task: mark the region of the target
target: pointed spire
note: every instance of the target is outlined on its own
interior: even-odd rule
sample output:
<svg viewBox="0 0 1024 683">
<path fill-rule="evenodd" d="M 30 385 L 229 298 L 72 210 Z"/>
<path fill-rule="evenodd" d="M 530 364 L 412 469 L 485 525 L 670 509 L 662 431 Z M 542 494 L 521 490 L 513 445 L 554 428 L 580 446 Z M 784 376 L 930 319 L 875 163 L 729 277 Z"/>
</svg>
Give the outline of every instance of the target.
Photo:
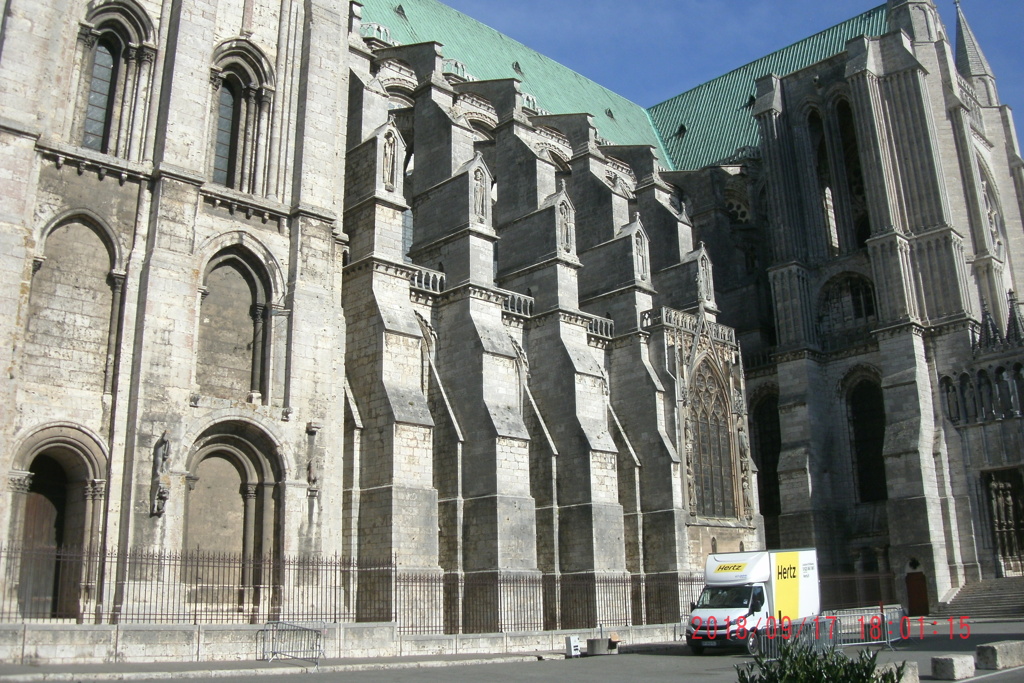
<svg viewBox="0 0 1024 683">
<path fill-rule="evenodd" d="M 1006 336 L 1006 343 L 1019 346 L 1024 345 L 1024 322 L 1022 322 L 1019 314 L 1017 296 L 1011 288 L 1008 293 L 1008 322 Z"/>
<path fill-rule="evenodd" d="M 958 0 L 956 1 L 957 18 L 956 68 L 964 77 L 981 77 L 985 76 L 995 78 L 992 70 L 981 49 L 979 44 L 968 23 Z"/>
<path fill-rule="evenodd" d="M 982 349 L 990 349 L 1002 344 L 1002 337 L 994 319 L 988 309 L 987 304 L 982 298 L 982 315 L 979 345 Z"/>
</svg>

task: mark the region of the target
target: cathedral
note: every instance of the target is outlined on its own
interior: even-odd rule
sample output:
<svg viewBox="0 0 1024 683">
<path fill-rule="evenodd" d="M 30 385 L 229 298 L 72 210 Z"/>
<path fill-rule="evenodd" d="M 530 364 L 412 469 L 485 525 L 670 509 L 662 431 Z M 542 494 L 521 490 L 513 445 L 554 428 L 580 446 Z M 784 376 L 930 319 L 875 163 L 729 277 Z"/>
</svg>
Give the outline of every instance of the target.
<svg viewBox="0 0 1024 683">
<path fill-rule="evenodd" d="M 815 546 L 824 576 L 892 575 L 893 598 L 918 614 L 937 609 L 967 583 L 1024 574 L 1024 328 L 1014 291 L 1024 284 L 1024 169 L 1010 112 L 999 100 L 995 77 L 961 10 L 949 34 L 932 0 L 893 0 L 647 110 L 435 0 L 74 0 L 9 0 L 0 30 L 0 405 L 0 473 L 0 620 L 53 616 L 109 624 L 159 593 L 195 606 L 217 601 L 195 567 L 160 573 L 154 558 L 239 557 L 235 606 L 286 605 L 291 563 L 327 558 L 390 571 L 335 586 L 356 621 L 399 621 L 412 632 L 429 632 L 440 611 L 448 634 L 678 622 L 690 608 L 686 586 L 712 552 Z"/>
</svg>

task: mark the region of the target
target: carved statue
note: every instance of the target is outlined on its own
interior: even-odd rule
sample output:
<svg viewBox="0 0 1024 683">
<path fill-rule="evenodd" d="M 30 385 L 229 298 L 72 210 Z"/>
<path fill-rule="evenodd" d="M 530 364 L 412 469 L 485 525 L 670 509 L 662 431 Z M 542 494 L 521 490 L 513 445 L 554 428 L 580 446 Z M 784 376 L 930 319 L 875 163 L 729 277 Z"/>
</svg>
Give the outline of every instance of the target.
<svg viewBox="0 0 1024 683">
<path fill-rule="evenodd" d="M 170 496 L 170 491 L 167 487 L 160 485 L 157 489 L 154 499 L 153 506 L 151 512 L 154 516 L 161 516 L 164 514 L 166 503 Z"/>
<path fill-rule="evenodd" d="M 749 472 L 745 471 L 742 476 L 741 483 L 743 505 L 746 517 L 749 519 L 753 517 L 753 510 Z"/>
<path fill-rule="evenodd" d="M 395 185 L 396 169 L 396 141 L 394 133 L 390 131 L 385 135 L 383 149 L 383 160 L 382 164 L 383 170 L 383 181 L 388 190 L 393 189 Z"/>
<path fill-rule="evenodd" d="M 169 445 L 168 432 L 164 430 L 154 449 L 154 474 L 159 474 L 166 473 L 168 468 L 169 452 Z"/>
<path fill-rule="evenodd" d="M 477 218 L 481 220 L 485 220 L 487 216 L 486 209 L 486 203 L 489 198 L 489 193 L 486 187 L 484 170 L 477 168 L 474 173 L 474 208 Z"/>
<path fill-rule="evenodd" d="M 307 464 L 307 483 L 310 488 L 316 488 L 318 485 L 320 477 L 319 472 L 319 468 L 315 456 L 311 456 Z"/>
<path fill-rule="evenodd" d="M 956 387 L 951 383 L 947 385 L 947 406 L 950 419 L 954 424 L 958 424 L 960 420 L 959 398 Z"/>
<path fill-rule="evenodd" d="M 692 468 L 688 462 L 686 474 L 687 478 L 687 484 L 688 506 L 691 514 L 696 514 L 697 508 L 695 481 Z"/>
<path fill-rule="evenodd" d="M 563 202 L 559 206 L 559 210 L 562 235 L 562 250 L 568 252 L 572 250 L 574 227 L 572 213 L 568 204 Z"/>
<path fill-rule="evenodd" d="M 711 301 L 713 298 L 713 284 L 710 260 L 705 255 L 701 258 L 699 263 L 698 286 L 699 297 L 704 301 Z"/>
<path fill-rule="evenodd" d="M 692 454 L 693 448 L 693 440 L 692 427 L 689 418 L 683 418 L 683 442 L 684 450 L 687 455 L 687 462 L 690 463 L 690 454 Z"/>
<path fill-rule="evenodd" d="M 744 472 L 749 471 L 749 466 L 750 448 L 749 439 L 744 426 L 741 424 L 738 429 L 737 438 L 741 468 L 743 468 Z"/>
</svg>

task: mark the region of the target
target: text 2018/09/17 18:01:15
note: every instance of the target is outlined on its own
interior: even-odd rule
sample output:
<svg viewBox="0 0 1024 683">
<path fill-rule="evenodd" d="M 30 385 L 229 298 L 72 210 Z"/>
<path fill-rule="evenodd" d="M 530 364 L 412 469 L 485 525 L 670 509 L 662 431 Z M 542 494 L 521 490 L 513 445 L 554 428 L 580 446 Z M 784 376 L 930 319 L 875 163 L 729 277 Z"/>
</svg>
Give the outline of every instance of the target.
<svg viewBox="0 0 1024 683">
<path fill-rule="evenodd" d="M 805 628 L 814 630 L 814 638 L 828 637 L 833 639 L 839 616 L 818 616 L 811 618 L 805 618 L 795 623 L 788 617 L 768 617 L 762 630 L 760 618 L 753 624 L 748 624 L 746 618 L 742 617 L 736 620 L 734 634 L 729 633 L 732 626 L 728 617 L 720 626 L 714 617 L 703 618 L 695 617 L 690 621 L 695 631 L 693 640 L 714 640 L 720 633 L 724 636 L 728 634 L 740 640 L 745 639 L 750 631 L 761 632 L 769 640 L 777 638 L 785 640 L 799 637 Z M 922 639 L 927 635 L 938 635 L 946 633 L 945 627 L 940 631 L 940 621 L 928 621 L 923 617 L 916 618 L 904 616 L 898 621 L 886 621 L 882 614 L 869 617 L 859 616 L 858 621 L 861 641 L 872 641 L 885 640 L 887 635 L 882 629 L 899 626 L 899 639 L 907 640 L 915 638 Z M 966 639 L 970 637 L 969 617 L 948 617 L 948 638 Z M 707 635 L 702 637 L 699 633 L 706 625 Z"/>
</svg>

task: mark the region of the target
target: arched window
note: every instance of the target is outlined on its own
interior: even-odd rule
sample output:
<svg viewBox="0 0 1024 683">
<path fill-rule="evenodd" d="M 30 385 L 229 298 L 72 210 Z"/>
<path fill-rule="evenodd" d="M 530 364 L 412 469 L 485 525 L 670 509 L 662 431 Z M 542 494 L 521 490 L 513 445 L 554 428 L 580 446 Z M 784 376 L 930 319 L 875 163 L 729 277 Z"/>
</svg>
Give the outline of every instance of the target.
<svg viewBox="0 0 1024 683">
<path fill-rule="evenodd" d="M 70 135 L 72 140 L 91 150 L 133 160 L 141 160 L 146 117 L 151 87 L 155 49 L 147 43 L 153 28 L 143 9 L 132 0 L 122 0 L 116 3 L 103 4 L 90 11 L 80 27 L 78 36 L 80 48 L 77 54 L 72 88 L 77 100 L 74 128 Z"/>
<path fill-rule="evenodd" d="M 698 366 L 693 383 L 691 407 L 694 427 L 694 453 L 693 474 L 695 482 L 698 515 L 717 517 L 736 517 L 734 470 L 731 449 L 731 436 L 729 430 L 729 411 L 724 389 L 708 362 L 704 361 Z"/>
<path fill-rule="evenodd" d="M 120 55 L 121 48 L 118 42 L 111 34 L 107 34 L 99 41 L 93 54 L 93 62 L 90 80 L 84 130 L 82 142 L 83 146 L 102 152 L 107 152 L 110 139 L 110 125 L 115 95 L 118 65 L 114 55 Z"/>
<path fill-rule="evenodd" d="M 214 182 L 228 186 L 233 186 L 237 167 L 236 160 L 238 149 L 238 129 L 239 99 L 236 92 L 236 85 L 227 81 L 219 90 L 214 167 Z"/>
<path fill-rule="evenodd" d="M 853 386 L 847 395 L 848 416 L 859 498 L 860 502 L 873 502 L 887 500 L 887 484 L 883 451 L 886 420 L 883 394 L 878 382 L 866 379 L 862 379 Z"/>
<path fill-rule="evenodd" d="M 210 172 L 214 182 L 242 192 L 263 196 L 276 193 L 276 158 L 268 158 L 273 94 L 273 75 L 269 61 L 255 45 L 243 38 L 225 42 L 216 49 L 210 82 L 214 88 L 211 161 Z"/>
<path fill-rule="evenodd" d="M 249 253 L 240 249 L 226 249 L 212 259 L 205 275 L 201 302 L 196 380 L 201 394 L 221 398 L 263 403 L 269 400 L 266 371 L 269 355 L 269 341 L 268 306 L 270 285 L 263 269 Z"/>
<path fill-rule="evenodd" d="M 845 168 L 847 192 L 849 201 L 855 241 L 858 248 L 866 246 L 866 241 L 871 235 L 871 227 L 866 195 L 865 183 L 860 158 L 855 123 L 852 110 L 849 104 L 844 100 L 837 105 L 836 112 L 842 146 L 843 159 Z"/>
<path fill-rule="evenodd" d="M 771 549 L 779 546 L 779 534 L 778 517 L 781 513 L 781 499 L 778 472 L 779 459 L 781 451 L 781 431 L 779 417 L 778 394 L 772 393 L 755 402 L 750 414 L 752 455 L 759 471 L 758 477 L 758 493 L 761 512 L 765 519 L 766 544 Z"/>
<path fill-rule="evenodd" d="M 835 207 L 835 192 L 825 128 L 820 115 L 816 112 L 812 112 L 808 119 L 808 126 L 814 158 L 815 169 L 819 190 L 819 199 L 824 217 L 828 240 L 829 253 L 836 256 L 839 252 L 839 238 Z"/>
</svg>

